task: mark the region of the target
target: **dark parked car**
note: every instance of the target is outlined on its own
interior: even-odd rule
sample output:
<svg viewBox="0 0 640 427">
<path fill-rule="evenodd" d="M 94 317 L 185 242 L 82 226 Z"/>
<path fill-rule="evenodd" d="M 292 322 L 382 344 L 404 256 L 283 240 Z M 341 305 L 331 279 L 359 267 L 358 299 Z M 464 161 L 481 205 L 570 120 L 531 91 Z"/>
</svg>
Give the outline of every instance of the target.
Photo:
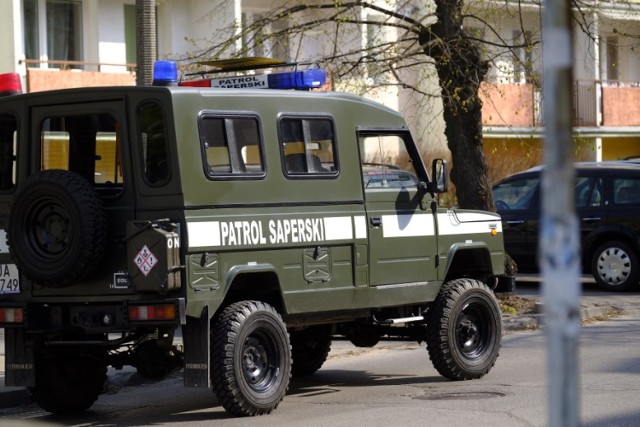
<svg viewBox="0 0 640 427">
<path fill-rule="evenodd" d="M 610 291 L 624 291 L 638 288 L 640 277 L 640 164 L 629 162 L 608 162 L 576 163 L 576 210 L 580 223 L 583 272 L 592 274 L 600 288 Z M 497 209 L 502 218 L 506 251 L 515 259 L 520 272 L 530 273 L 538 271 L 537 257 L 539 236 L 539 220 L 541 209 L 540 181 L 542 168 L 538 166 L 510 176 L 498 182 L 493 188 L 493 194 Z"/>
</svg>

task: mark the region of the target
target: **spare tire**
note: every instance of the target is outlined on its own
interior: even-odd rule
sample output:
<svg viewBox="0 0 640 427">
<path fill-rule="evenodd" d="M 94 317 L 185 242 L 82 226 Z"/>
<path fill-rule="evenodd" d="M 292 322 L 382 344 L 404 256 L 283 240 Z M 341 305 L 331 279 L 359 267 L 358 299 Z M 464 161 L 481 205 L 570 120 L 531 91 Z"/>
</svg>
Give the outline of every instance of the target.
<svg viewBox="0 0 640 427">
<path fill-rule="evenodd" d="M 45 287 L 58 288 L 71 286 L 79 280 L 94 271 L 105 251 L 106 237 L 106 216 L 101 200 L 89 182 L 77 173 L 64 170 L 46 170 L 27 177 L 16 194 L 10 212 L 7 236 L 11 256 L 24 276 Z"/>
</svg>

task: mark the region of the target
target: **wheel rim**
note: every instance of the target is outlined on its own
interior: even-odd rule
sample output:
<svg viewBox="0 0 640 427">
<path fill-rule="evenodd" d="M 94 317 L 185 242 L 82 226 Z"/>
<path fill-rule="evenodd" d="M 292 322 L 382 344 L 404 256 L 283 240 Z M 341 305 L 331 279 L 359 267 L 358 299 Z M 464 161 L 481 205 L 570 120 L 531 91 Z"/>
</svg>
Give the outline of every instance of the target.
<svg viewBox="0 0 640 427">
<path fill-rule="evenodd" d="M 277 381 L 280 363 L 280 355 L 278 351 L 276 342 L 272 335 L 266 330 L 256 330 L 246 338 L 243 344 L 242 359 L 243 376 L 250 388 L 256 392 L 263 392 L 268 389 Z"/>
<path fill-rule="evenodd" d="M 487 307 L 483 304 L 477 302 L 473 302 L 466 305 L 458 317 L 456 324 L 456 341 L 461 354 L 466 358 L 471 360 L 476 359 L 482 356 L 492 335 L 490 330 L 491 328 L 488 319 L 489 314 Z"/>
<path fill-rule="evenodd" d="M 27 242 L 36 254 L 45 259 L 52 257 L 59 257 L 66 252 L 73 235 L 70 225 L 70 216 L 66 207 L 54 200 L 49 198 L 43 198 L 32 206 L 25 218 Z"/>
<path fill-rule="evenodd" d="M 597 264 L 598 274 L 602 281 L 610 285 L 619 285 L 625 282 L 631 273 L 631 261 L 629 256 L 623 249 L 616 247 L 611 247 L 603 251 L 598 258 Z"/>
</svg>

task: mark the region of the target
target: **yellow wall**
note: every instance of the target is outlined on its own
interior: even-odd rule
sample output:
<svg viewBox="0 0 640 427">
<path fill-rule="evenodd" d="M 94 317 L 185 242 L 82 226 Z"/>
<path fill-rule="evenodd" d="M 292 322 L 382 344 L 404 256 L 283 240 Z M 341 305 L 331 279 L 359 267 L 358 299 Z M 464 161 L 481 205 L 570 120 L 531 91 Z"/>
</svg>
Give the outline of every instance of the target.
<svg viewBox="0 0 640 427">
<path fill-rule="evenodd" d="M 603 139 L 602 150 L 602 160 L 618 160 L 633 156 L 640 157 L 640 136 L 636 137 L 628 138 L 609 138 Z"/>
</svg>

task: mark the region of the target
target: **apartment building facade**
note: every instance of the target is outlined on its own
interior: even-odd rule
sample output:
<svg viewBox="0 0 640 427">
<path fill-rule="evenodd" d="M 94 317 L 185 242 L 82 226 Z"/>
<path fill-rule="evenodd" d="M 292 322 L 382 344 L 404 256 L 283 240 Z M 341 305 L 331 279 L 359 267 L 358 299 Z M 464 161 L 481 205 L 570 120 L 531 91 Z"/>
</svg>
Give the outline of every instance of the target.
<svg viewBox="0 0 640 427">
<path fill-rule="evenodd" d="M 96 85 L 122 85 L 135 83 L 135 0 L 0 0 L 3 13 L 0 17 L 7 48 L 0 51 L 0 72 L 17 72 L 23 77 L 26 90 L 33 91 L 54 88 Z M 624 2 L 595 2 L 576 12 L 574 35 L 574 103 L 573 120 L 577 159 L 610 160 L 640 155 L 640 0 L 628 0 Z M 469 3 L 469 17 L 465 21 L 465 29 L 492 43 L 511 45 L 511 50 L 493 51 L 487 48 L 486 57 L 492 60 L 492 67 L 482 90 L 485 148 L 492 165 L 494 179 L 541 161 L 543 125 L 541 90 L 542 78 L 540 4 L 534 1 Z M 256 0 L 158 0 L 157 5 L 157 44 L 159 57 L 185 60 L 215 39 L 221 40 L 287 2 Z M 403 112 L 424 145 L 445 147 L 440 105 L 436 97 L 417 103 L 415 93 L 400 86 L 388 85 L 365 94 Z M 267 43 L 255 43 L 255 37 L 240 38 L 235 42 L 238 48 L 248 44 L 253 45 L 248 53 L 258 56 L 275 56 L 285 60 L 310 60 L 328 48 L 327 41 L 321 33 L 310 31 L 304 37 Z M 389 28 L 382 32 L 364 24 L 360 31 L 341 44 L 344 50 L 351 44 L 366 46 L 381 37 L 391 41 L 398 34 Z M 425 92 L 437 94 L 437 82 L 432 68 L 423 67 L 412 80 L 421 83 Z M 432 2 L 420 1 L 393 3 L 405 13 L 409 3 L 414 13 L 433 12 Z M 381 18 L 371 11 L 362 11 L 361 19 L 371 22 Z M 262 30 L 267 32 L 289 23 L 281 20 Z M 333 81 L 335 89 L 350 89 L 347 85 Z M 373 83 L 363 76 L 364 85 Z M 504 162 L 505 157 L 515 161 Z"/>
</svg>

